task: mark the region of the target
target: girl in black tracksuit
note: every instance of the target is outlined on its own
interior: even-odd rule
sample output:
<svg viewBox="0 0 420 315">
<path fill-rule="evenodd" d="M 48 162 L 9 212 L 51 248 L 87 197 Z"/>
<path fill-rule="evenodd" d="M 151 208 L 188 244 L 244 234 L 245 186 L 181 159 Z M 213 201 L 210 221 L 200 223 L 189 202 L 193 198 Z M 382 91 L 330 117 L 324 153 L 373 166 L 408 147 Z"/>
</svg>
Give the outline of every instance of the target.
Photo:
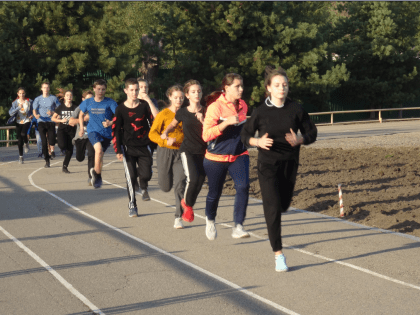
<svg viewBox="0 0 420 315">
<path fill-rule="evenodd" d="M 316 141 L 317 129 L 311 121 L 308 114 L 300 104 L 287 98 L 288 89 L 289 87 L 286 72 L 282 69 L 277 70 L 267 67 L 265 85 L 269 97 L 253 112 L 251 117 L 245 124 L 241 133 L 241 139 L 246 146 L 258 146 L 258 175 L 261 191 L 264 211 L 270 242 L 276 257 L 276 271 L 284 271 L 288 270 L 282 250 L 281 229 L 281 214 L 289 208 L 293 194 L 299 162 L 299 153 L 301 144 L 307 145 Z M 259 138 L 253 137 L 258 129 Z M 296 136 L 299 129 L 303 136 Z"/>
<path fill-rule="evenodd" d="M 73 146 L 72 140 L 75 136 L 76 130 L 76 126 L 71 126 L 69 123 L 70 119 L 78 106 L 72 103 L 73 97 L 73 92 L 69 90 L 64 92 L 64 99 L 62 104 L 56 108 L 54 113 L 51 119 L 54 122 L 59 124 L 57 132 L 57 142 L 60 149 L 65 151 L 65 156 L 62 168 L 62 172 L 69 173 L 68 168 L 73 152 L 74 144 Z"/>
<path fill-rule="evenodd" d="M 175 117 L 171 123 L 160 136 L 164 139 L 168 138 L 168 133 L 171 131 L 181 122 L 183 127 L 184 139 L 180 147 L 181 159 L 186 177 L 186 185 L 184 197 L 181 201 L 181 206 L 183 209 L 182 219 L 187 222 L 192 222 L 194 219 L 193 207 L 200 192 L 206 176 L 203 165 L 204 155 L 208 144 L 202 138 L 203 123 L 205 114 L 205 107 L 200 105 L 202 94 L 202 89 L 200 83 L 195 80 L 190 80 L 185 83 L 183 90 L 186 96 L 189 100 L 189 106 L 181 108 L 176 112 Z"/>
</svg>

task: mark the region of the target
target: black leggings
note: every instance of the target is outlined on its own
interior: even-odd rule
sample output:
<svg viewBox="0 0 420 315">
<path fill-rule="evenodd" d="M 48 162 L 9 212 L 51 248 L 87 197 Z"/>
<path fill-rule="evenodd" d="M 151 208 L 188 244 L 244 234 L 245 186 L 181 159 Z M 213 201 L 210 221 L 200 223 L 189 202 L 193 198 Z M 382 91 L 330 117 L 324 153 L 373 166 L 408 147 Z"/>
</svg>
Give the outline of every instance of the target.
<svg viewBox="0 0 420 315">
<path fill-rule="evenodd" d="M 298 167 L 298 161 L 292 160 L 285 160 L 283 161 L 278 161 L 276 165 L 269 164 L 258 161 L 258 175 L 262 197 L 264 214 L 267 226 L 270 243 L 274 252 L 282 250 L 281 225 L 281 216 L 283 212 L 287 211 L 291 203 L 295 186 Z"/>
<path fill-rule="evenodd" d="M 38 127 L 39 132 L 41 137 L 42 145 L 42 151 L 44 155 L 46 161 L 49 161 L 50 157 L 48 148 L 48 144 L 51 146 L 55 146 L 55 138 L 56 134 L 55 129 L 55 123 L 53 122 L 39 122 Z M 48 134 L 48 143 L 47 141 L 47 132 Z"/>
<path fill-rule="evenodd" d="M 58 129 L 57 134 L 57 139 L 58 145 L 61 150 L 65 150 L 65 157 L 63 162 L 63 166 L 68 166 L 73 153 L 73 148 L 72 139 L 74 138 L 75 134 L 75 128 L 71 129 L 67 129 L 63 128 L 62 129 Z"/>
<path fill-rule="evenodd" d="M 89 139 L 87 138 L 85 139 L 79 139 L 75 140 L 76 154 L 76 160 L 80 162 L 84 161 L 85 157 L 86 149 L 88 150 L 88 174 L 89 178 L 91 178 L 90 169 L 94 168 L 95 152 L 93 147 Z"/>
<path fill-rule="evenodd" d="M 26 122 L 28 123 L 21 124 L 17 123 L 16 126 L 16 131 L 18 142 L 18 144 L 19 156 L 23 156 L 23 146 L 24 142 L 26 144 L 28 143 L 28 139 L 27 132 L 30 125 L 30 122 Z"/>
<path fill-rule="evenodd" d="M 204 158 L 204 154 L 190 154 L 182 151 L 181 155 L 181 159 L 184 170 L 186 177 L 186 185 L 184 197 L 185 203 L 189 206 L 193 207 L 199 194 L 201 190 L 206 176 L 205 171 L 203 165 Z"/>
</svg>

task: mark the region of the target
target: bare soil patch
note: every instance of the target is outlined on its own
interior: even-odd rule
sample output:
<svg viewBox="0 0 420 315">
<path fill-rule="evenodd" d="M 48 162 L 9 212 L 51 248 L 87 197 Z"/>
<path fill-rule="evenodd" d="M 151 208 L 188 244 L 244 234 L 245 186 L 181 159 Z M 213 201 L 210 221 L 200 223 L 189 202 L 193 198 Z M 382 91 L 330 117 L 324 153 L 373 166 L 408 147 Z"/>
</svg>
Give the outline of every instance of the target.
<svg viewBox="0 0 420 315">
<path fill-rule="evenodd" d="M 301 147 L 300 162 L 292 207 L 320 213 L 339 218 L 338 184 L 342 183 L 343 199 L 345 214 L 343 219 L 365 225 L 413 235 L 420 237 L 420 147 L 377 147 L 354 149 Z M 257 174 L 257 151 L 250 151 L 250 196 L 261 199 L 261 194 Z M 235 191 L 232 179 L 228 176 L 224 186 L 223 194 L 234 195 Z"/>
</svg>

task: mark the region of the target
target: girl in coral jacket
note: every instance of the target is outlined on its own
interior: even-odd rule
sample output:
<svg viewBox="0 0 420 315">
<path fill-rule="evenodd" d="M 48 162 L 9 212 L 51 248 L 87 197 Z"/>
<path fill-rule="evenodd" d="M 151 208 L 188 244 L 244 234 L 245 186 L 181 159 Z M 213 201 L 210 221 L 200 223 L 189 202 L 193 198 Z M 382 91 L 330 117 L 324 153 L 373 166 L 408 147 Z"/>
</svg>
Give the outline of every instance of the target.
<svg viewBox="0 0 420 315">
<path fill-rule="evenodd" d="M 182 86 L 176 85 L 171 87 L 167 90 L 166 95 L 170 102 L 169 106 L 157 114 L 150 129 L 149 136 L 150 140 L 158 144 L 157 153 L 158 183 L 162 191 L 168 192 L 174 187 L 176 206 L 174 229 L 184 229 L 181 217 L 183 212 L 181 205 L 181 201 L 185 192 L 186 178 L 181 160 L 181 156 L 179 150 L 184 138 L 182 123 L 178 124 L 173 131 L 168 134 L 166 139 L 162 139 L 161 136 L 165 129 L 168 127 L 175 117 L 176 112 L 180 109 L 184 99 L 184 95 Z"/>
<path fill-rule="evenodd" d="M 307 145 L 314 142 L 317 136 L 317 130 L 307 113 L 300 104 L 287 98 L 289 87 L 288 79 L 286 73 L 283 69 L 274 69 L 269 66 L 266 70 L 265 86 L 268 97 L 263 104 L 253 111 L 251 117 L 245 124 L 241 134 L 243 143 L 249 146 L 256 146 L 258 150 L 258 176 L 261 190 L 264 212 L 270 243 L 275 254 L 275 270 L 279 272 L 288 270 L 285 257 L 282 251 L 281 226 L 281 215 L 289 208 L 293 194 L 299 162 L 300 145 Z M 257 129 L 260 137 L 255 139 Z M 296 135 L 300 129 L 302 135 Z"/>
<path fill-rule="evenodd" d="M 23 164 L 24 161 L 23 156 L 23 151 L 28 154 L 29 148 L 29 144 L 27 135 L 30 124 L 32 117 L 32 106 L 33 102 L 30 98 L 25 98 L 26 94 L 24 87 L 20 87 L 17 92 L 18 97 L 12 104 L 12 106 L 9 111 L 10 116 L 16 115 L 16 132 L 18 140 L 19 159 L 19 163 Z M 25 143 L 25 148 L 23 147 Z"/>
<path fill-rule="evenodd" d="M 239 74 L 229 73 L 223 78 L 221 86 L 221 91 L 216 91 L 206 97 L 206 102 L 208 106 L 203 126 L 203 140 L 209 143 L 208 145 L 203 164 L 208 181 L 209 190 L 206 201 L 206 235 L 209 240 L 214 240 L 217 236 L 215 221 L 219 200 L 222 193 L 223 185 L 228 171 L 234 182 L 236 191 L 233 216 L 235 224 L 232 233 L 232 238 L 239 238 L 250 237 L 243 227 L 243 223 L 245 219 L 249 193 L 249 156 L 246 148 L 241 141 L 240 134 L 245 121 L 248 108 L 247 104 L 241 99 L 243 91 L 243 79 Z"/>
</svg>

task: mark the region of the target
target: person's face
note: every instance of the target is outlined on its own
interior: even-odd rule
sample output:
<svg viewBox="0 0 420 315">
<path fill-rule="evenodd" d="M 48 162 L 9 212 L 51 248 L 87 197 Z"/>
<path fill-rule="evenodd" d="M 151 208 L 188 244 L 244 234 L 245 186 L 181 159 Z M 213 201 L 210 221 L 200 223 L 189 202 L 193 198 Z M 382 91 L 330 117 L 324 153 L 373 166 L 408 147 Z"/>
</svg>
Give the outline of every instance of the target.
<svg viewBox="0 0 420 315">
<path fill-rule="evenodd" d="M 93 88 L 95 95 L 96 96 L 100 98 L 103 98 L 105 96 L 106 90 L 106 86 L 104 85 L 95 85 L 97 86 Z"/>
<path fill-rule="evenodd" d="M 42 90 L 43 94 L 49 94 L 50 90 L 50 88 L 49 84 L 43 84 L 41 87 L 41 92 Z"/>
<path fill-rule="evenodd" d="M 190 101 L 195 103 L 199 103 L 202 97 L 202 93 L 201 86 L 199 85 L 194 85 L 190 86 L 188 93 L 184 95 L 190 100 Z"/>
<path fill-rule="evenodd" d="M 91 94 L 87 94 L 85 98 L 82 98 L 82 102 L 83 101 L 92 97 L 94 96 Z"/>
<path fill-rule="evenodd" d="M 64 100 L 67 102 L 71 102 L 73 100 L 73 96 L 72 92 L 66 92 L 64 96 Z"/>
<path fill-rule="evenodd" d="M 272 98 L 280 99 L 284 99 L 287 97 L 289 89 L 288 81 L 286 77 L 279 75 L 276 76 L 275 76 L 271 79 L 271 83 L 268 87 L 267 85 L 267 90 L 271 95 Z"/>
<path fill-rule="evenodd" d="M 142 81 L 140 81 L 139 84 L 139 93 L 148 94 L 149 88 L 147 83 Z"/>
<path fill-rule="evenodd" d="M 233 82 L 230 86 L 226 85 L 225 88 L 226 95 L 228 98 L 232 98 L 236 100 L 241 98 L 242 97 L 243 89 L 243 84 L 242 80 L 236 79 L 235 78 Z"/>
<path fill-rule="evenodd" d="M 25 97 L 26 94 L 24 90 L 19 90 L 17 94 L 20 99 L 26 98 Z"/>
<path fill-rule="evenodd" d="M 133 85 L 129 85 L 128 88 L 124 89 L 124 91 L 127 95 L 127 99 L 132 100 L 136 100 L 138 96 L 139 92 L 139 86 L 136 84 L 131 84 Z"/>
<path fill-rule="evenodd" d="M 171 102 L 171 106 L 175 106 L 176 109 L 179 109 L 181 106 L 184 100 L 184 93 L 181 91 L 173 91 L 171 95 L 170 94 L 169 99 Z"/>
</svg>

